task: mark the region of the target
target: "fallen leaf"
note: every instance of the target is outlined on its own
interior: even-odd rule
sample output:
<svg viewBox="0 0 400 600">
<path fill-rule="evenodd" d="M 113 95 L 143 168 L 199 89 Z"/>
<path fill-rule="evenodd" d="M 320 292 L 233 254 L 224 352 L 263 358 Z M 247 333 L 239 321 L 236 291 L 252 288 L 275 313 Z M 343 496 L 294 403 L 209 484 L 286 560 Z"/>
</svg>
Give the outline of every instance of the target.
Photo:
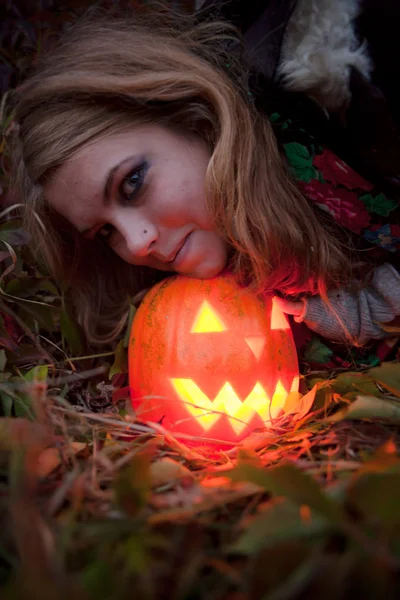
<svg viewBox="0 0 400 600">
<path fill-rule="evenodd" d="M 72 450 L 74 455 L 78 454 L 84 450 L 88 448 L 88 444 L 85 442 L 71 442 L 69 445 L 69 446 Z"/>
<path fill-rule="evenodd" d="M 400 421 L 400 403 L 390 400 L 373 396 L 357 396 L 356 400 L 347 406 L 336 412 L 332 415 L 323 420 L 326 423 L 353 419 L 357 420 L 362 419 L 370 419 L 374 420 L 379 419 L 388 420 L 394 422 Z"/>
<path fill-rule="evenodd" d="M 52 448 L 48 448 L 41 452 L 37 458 L 35 467 L 35 472 L 37 476 L 41 478 L 45 478 L 49 476 L 52 472 L 58 468 L 61 463 L 61 456 L 59 450 L 53 447 Z"/>
<path fill-rule="evenodd" d="M 246 529 L 236 542 L 227 548 L 227 551 L 247 555 L 253 555 L 258 553 L 261 548 L 273 547 L 278 543 L 287 540 L 293 540 L 305 538 L 312 538 L 328 532 L 332 527 L 327 520 L 319 516 L 313 515 L 307 520 L 302 519 L 300 507 L 288 501 L 278 502 L 274 501 L 270 501 L 264 511 L 253 519 L 251 523 L 246 523 Z"/>
<path fill-rule="evenodd" d="M 71 315 L 67 308 L 66 308 L 60 312 L 60 327 L 62 335 L 64 339 L 64 343 L 67 348 L 75 355 L 79 355 L 82 351 L 82 346 L 81 333 L 79 327 L 74 319 Z"/>
<path fill-rule="evenodd" d="M 121 339 L 117 346 L 115 354 L 114 362 L 110 369 L 109 374 L 110 380 L 114 375 L 122 373 L 126 373 L 128 369 L 127 358 L 127 351 L 124 345 L 124 341 L 125 340 Z"/>
<path fill-rule="evenodd" d="M 314 478 L 302 471 L 293 464 L 288 463 L 264 469 L 245 462 L 239 463 L 238 466 L 232 470 L 225 473 L 225 475 L 234 481 L 245 481 L 253 483 L 264 489 L 269 493 L 279 496 L 283 496 L 299 506 L 306 504 L 312 510 L 331 521 L 336 522 L 341 516 L 341 508 L 325 494 L 324 490 L 322 490 Z"/>
<path fill-rule="evenodd" d="M 394 395 L 400 397 L 400 365 L 398 361 L 393 363 L 384 363 L 377 367 L 371 369 L 367 372 L 371 377 L 381 385 L 387 389 Z"/>
<path fill-rule="evenodd" d="M 309 343 L 304 351 L 304 361 L 320 364 L 324 364 L 328 362 L 333 353 L 333 351 L 321 342 L 317 337 L 313 337 Z"/>
<path fill-rule="evenodd" d="M 364 514 L 366 519 L 375 521 L 379 518 L 380 526 L 385 525 L 391 527 L 396 526 L 400 524 L 400 513 L 399 509 L 400 501 L 400 472 L 368 472 L 356 478 L 349 490 L 348 497 L 351 504 Z"/>
<path fill-rule="evenodd" d="M 295 391 L 289 393 L 285 401 L 284 407 L 283 409 L 285 413 L 286 414 L 290 414 L 296 412 L 297 409 L 300 402 L 304 395 L 299 392 Z"/>
<path fill-rule="evenodd" d="M 127 514 L 131 516 L 136 516 L 147 504 L 150 493 L 150 470 L 151 452 L 147 449 L 134 455 L 129 465 L 123 468 L 117 475 L 114 481 L 114 492 L 117 505 Z"/>
<path fill-rule="evenodd" d="M 119 403 L 123 400 L 129 400 L 130 398 L 130 387 L 128 386 L 123 386 L 125 387 L 118 388 L 113 390 L 112 395 L 112 403 L 115 404 Z"/>
<path fill-rule="evenodd" d="M 247 451 L 253 451 L 257 450 L 261 448 L 265 448 L 269 446 L 278 442 L 280 438 L 276 433 L 269 431 L 260 433 L 256 432 L 252 433 L 239 443 L 238 447 L 232 449 L 227 452 L 228 455 L 236 455 L 238 451 L 244 450 Z"/>
<path fill-rule="evenodd" d="M 157 487 L 166 484 L 175 482 L 180 479 L 187 477 L 193 479 L 193 475 L 190 470 L 179 462 L 168 457 L 164 457 L 152 463 L 150 467 L 150 474 L 151 484 L 153 487 Z"/>
<path fill-rule="evenodd" d="M 385 331 L 391 333 L 399 333 L 400 335 L 400 326 L 393 325 L 389 325 L 384 323 L 380 323 L 379 326 Z"/>
<path fill-rule="evenodd" d="M 2 348 L 0 351 L 0 372 L 3 373 L 6 365 L 7 363 L 7 358 L 4 350 Z"/>
<path fill-rule="evenodd" d="M 376 453 L 377 456 L 397 456 L 397 450 L 395 441 L 391 438 L 390 438 L 380 447 Z"/>
<path fill-rule="evenodd" d="M 381 395 L 373 378 L 369 375 L 365 373 L 349 372 L 340 373 L 333 381 L 332 379 L 330 383 L 334 391 L 342 396 L 344 396 L 350 392 L 358 392 L 370 396 Z"/>
<path fill-rule="evenodd" d="M 292 392 L 288 397 L 285 403 L 284 411 L 288 414 L 292 414 L 291 418 L 295 421 L 300 420 L 307 415 L 311 408 L 314 402 L 316 393 L 318 389 L 325 384 L 319 384 L 317 383 L 309 392 L 304 395 L 296 392 Z"/>
<path fill-rule="evenodd" d="M 4 448 L 8 450 L 18 447 L 40 448 L 44 448 L 54 441 L 54 436 L 48 431 L 46 427 L 41 424 L 36 422 L 32 422 L 25 418 L 4 417 L 0 419 L 0 447 Z"/>
</svg>

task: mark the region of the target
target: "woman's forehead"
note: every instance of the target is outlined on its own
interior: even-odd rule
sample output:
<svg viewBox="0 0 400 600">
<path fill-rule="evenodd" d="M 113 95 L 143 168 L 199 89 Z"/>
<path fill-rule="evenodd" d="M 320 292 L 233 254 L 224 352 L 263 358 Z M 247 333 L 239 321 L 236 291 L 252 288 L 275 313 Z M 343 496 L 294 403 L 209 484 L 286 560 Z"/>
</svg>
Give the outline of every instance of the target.
<svg viewBox="0 0 400 600">
<path fill-rule="evenodd" d="M 82 182 L 86 185 L 96 184 L 102 179 L 104 170 L 112 168 L 113 166 L 126 158 L 127 152 L 134 154 L 140 151 L 144 141 L 143 133 L 132 129 L 126 132 L 105 136 L 89 142 L 79 149 L 58 168 L 45 186 L 45 196 L 57 192 L 70 190 L 79 186 Z"/>
<path fill-rule="evenodd" d="M 76 218 L 80 221 L 93 221 L 93 213 L 102 205 L 107 182 L 111 173 L 123 166 L 129 169 L 146 159 L 152 161 L 155 157 L 157 164 L 170 164 L 180 165 L 187 154 L 187 144 L 191 144 L 190 140 L 183 141 L 182 137 L 158 125 L 148 124 L 143 124 L 131 127 L 127 131 L 101 137 L 86 144 L 76 152 L 57 169 L 44 187 L 45 200 L 58 212 L 74 224 Z"/>
</svg>

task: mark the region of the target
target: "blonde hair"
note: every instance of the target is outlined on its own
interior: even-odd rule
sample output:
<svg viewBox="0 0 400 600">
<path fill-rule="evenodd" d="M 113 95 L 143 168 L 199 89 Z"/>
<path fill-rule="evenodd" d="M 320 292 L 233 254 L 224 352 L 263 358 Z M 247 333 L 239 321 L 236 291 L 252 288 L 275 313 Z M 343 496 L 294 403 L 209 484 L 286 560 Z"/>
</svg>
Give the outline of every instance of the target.
<svg viewBox="0 0 400 600">
<path fill-rule="evenodd" d="M 219 23 L 196 24 L 188 17 L 142 21 L 138 16 L 121 19 L 93 15 L 74 26 L 20 89 L 16 112 L 19 131 L 14 152 L 16 185 L 28 208 L 25 212 L 25 225 L 54 277 L 72 286 L 77 315 L 90 343 L 109 342 L 122 330 L 130 297 L 155 280 L 156 274 L 125 263 L 99 242 L 86 242 L 47 206 L 43 196 L 43 187 L 60 165 L 85 144 L 140 122 L 155 122 L 201 136 L 210 145 L 212 153 L 206 176 L 206 197 L 218 230 L 229 242 L 233 251 L 232 268 L 244 281 L 253 283 L 258 289 L 288 293 L 318 293 L 326 297 L 326 291 L 346 271 L 348 262 L 340 246 L 287 174 L 269 120 L 257 111 L 248 95 L 246 84 L 247 75 L 239 57 L 237 33 L 229 26 Z"/>
</svg>

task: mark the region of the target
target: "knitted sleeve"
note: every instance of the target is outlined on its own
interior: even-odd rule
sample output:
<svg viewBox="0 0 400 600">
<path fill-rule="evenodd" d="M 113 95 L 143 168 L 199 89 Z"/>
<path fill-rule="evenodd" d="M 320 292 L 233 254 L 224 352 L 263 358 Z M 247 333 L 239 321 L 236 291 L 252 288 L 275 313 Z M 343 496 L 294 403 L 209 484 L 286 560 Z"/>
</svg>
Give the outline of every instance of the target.
<svg viewBox="0 0 400 600">
<path fill-rule="evenodd" d="M 375 269 L 373 279 L 369 285 L 355 293 L 344 290 L 335 291 L 329 295 L 330 306 L 322 301 L 320 297 L 313 297 L 305 301 L 303 313 L 295 319 L 298 323 L 304 321 L 307 326 L 320 335 L 336 341 L 346 341 L 349 334 L 357 344 L 363 345 L 372 339 L 380 339 L 390 336 L 381 326 L 381 324 L 389 323 L 400 315 L 400 274 L 391 264 L 385 264 Z"/>
</svg>

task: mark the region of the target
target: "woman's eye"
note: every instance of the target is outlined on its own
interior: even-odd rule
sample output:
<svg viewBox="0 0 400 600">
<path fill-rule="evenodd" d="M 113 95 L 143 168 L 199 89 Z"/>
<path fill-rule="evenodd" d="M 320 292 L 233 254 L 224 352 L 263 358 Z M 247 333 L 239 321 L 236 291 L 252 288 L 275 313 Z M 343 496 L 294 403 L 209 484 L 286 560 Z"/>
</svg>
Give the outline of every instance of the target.
<svg viewBox="0 0 400 600">
<path fill-rule="evenodd" d="M 134 169 L 128 176 L 124 178 L 120 186 L 120 192 L 121 196 L 124 201 L 131 202 L 139 192 L 143 185 L 146 173 L 148 169 L 147 164 L 143 164 L 139 167 Z"/>
</svg>

